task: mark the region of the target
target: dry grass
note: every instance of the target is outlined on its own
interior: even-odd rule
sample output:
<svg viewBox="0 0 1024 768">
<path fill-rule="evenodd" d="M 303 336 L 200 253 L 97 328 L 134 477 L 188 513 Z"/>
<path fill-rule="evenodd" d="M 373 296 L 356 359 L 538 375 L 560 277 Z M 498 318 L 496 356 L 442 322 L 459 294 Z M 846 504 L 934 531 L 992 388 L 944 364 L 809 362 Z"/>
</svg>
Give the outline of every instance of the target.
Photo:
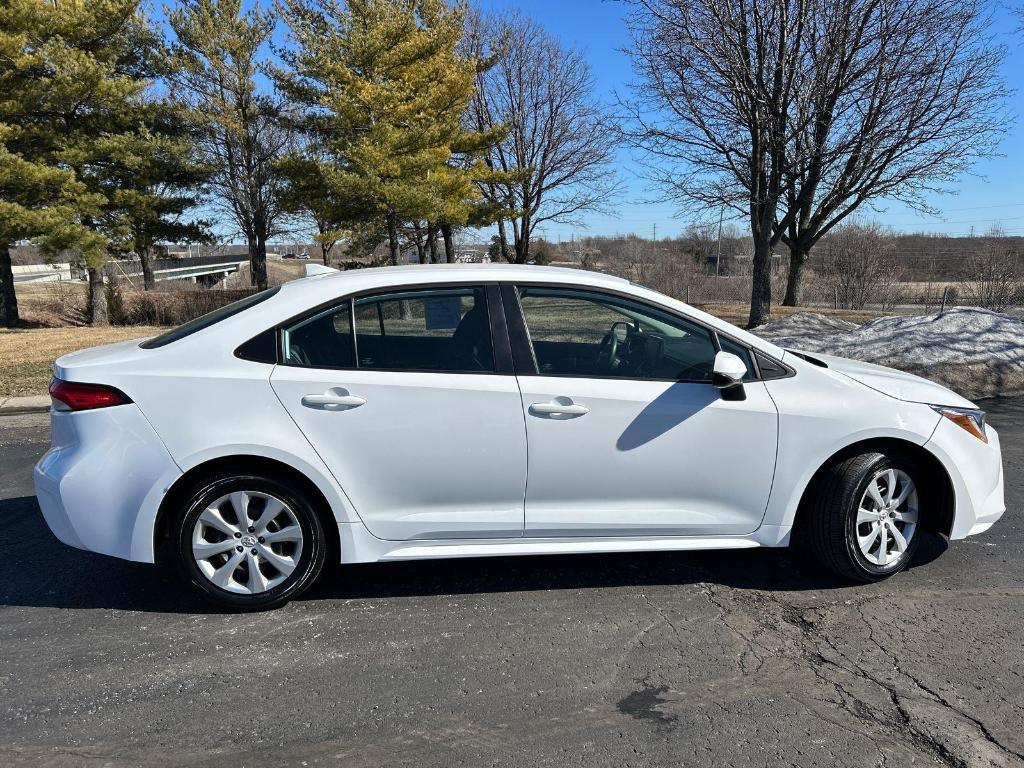
<svg viewBox="0 0 1024 768">
<path fill-rule="evenodd" d="M 0 397 L 45 394 L 52 372 L 52 364 L 57 357 L 80 349 L 153 335 L 164 329 L 145 326 L 95 328 L 87 327 L 39 328 L 8 330 L 0 329 Z"/>
<path fill-rule="evenodd" d="M 87 324 L 87 286 L 80 282 L 51 282 L 32 284 L 17 284 L 16 289 L 20 315 L 24 323 L 31 326 L 55 327 L 79 326 Z"/>
</svg>

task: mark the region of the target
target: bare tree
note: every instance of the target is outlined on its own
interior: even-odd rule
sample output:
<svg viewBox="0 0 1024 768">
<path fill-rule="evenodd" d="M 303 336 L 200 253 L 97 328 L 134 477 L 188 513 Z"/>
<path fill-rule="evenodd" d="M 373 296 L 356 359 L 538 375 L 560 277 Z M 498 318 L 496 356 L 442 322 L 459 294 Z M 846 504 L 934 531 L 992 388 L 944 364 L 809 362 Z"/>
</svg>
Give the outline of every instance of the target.
<svg viewBox="0 0 1024 768">
<path fill-rule="evenodd" d="M 804 53 L 808 0 L 629 0 L 634 8 L 627 19 L 633 36 L 630 53 L 637 76 L 632 98 L 622 101 L 627 113 L 627 135 L 645 154 L 649 178 L 684 209 L 715 210 L 724 207 L 748 220 L 753 241 L 753 267 L 749 327 L 766 322 L 771 304 L 771 253 L 789 223 L 790 213 L 779 214 L 788 192 L 785 157 L 793 129 L 788 118 L 799 95 L 801 59 Z"/>
<path fill-rule="evenodd" d="M 502 180 L 483 183 L 480 188 L 498 210 L 505 212 L 499 219 L 500 252 L 508 252 L 506 221 L 510 224 L 515 262 L 524 263 L 530 258 L 530 238 L 538 226 L 546 222 L 576 223 L 582 213 L 601 210 L 618 189 L 612 165 L 617 137 L 607 111 L 595 98 L 590 66 L 579 51 L 565 48 L 536 22 L 520 14 L 485 20 L 477 14 L 469 23 L 468 44 L 482 62 L 497 57 L 493 66 L 482 67 L 468 117 L 475 130 L 485 131 L 504 126 L 504 138 L 496 143 L 485 160 L 494 170 L 508 175 Z"/>
<path fill-rule="evenodd" d="M 800 304 L 803 267 L 810 251 L 820 238 L 864 204 L 878 199 L 899 200 L 918 210 L 927 211 L 926 193 L 938 191 L 970 167 L 975 160 L 993 155 L 1007 119 L 1003 104 L 1007 91 L 999 72 L 1005 51 L 990 41 L 987 4 L 980 0 L 810 0 L 804 30 L 805 54 L 801 57 L 798 98 L 792 102 L 790 143 L 786 152 L 786 209 L 788 224 L 781 238 L 790 249 L 790 267 L 784 305 Z"/>
<path fill-rule="evenodd" d="M 969 302 L 978 306 L 997 311 L 1004 311 L 1008 308 L 1019 304 L 1024 298 L 1024 256 L 1017 250 L 1007 246 L 1005 232 L 1000 225 L 994 224 L 982 238 L 971 238 L 974 247 L 965 260 L 963 289 Z"/>
<path fill-rule="evenodd" d="M 886 309 L 896 302 L 900 270 L 896 257 L 893 238 L 876 222 L 867 223 L 849 222 L 834 230 L 823 243 L 823 253 L 820 268 L 823 288 L 828 296 L 833 296 L 839 308 L 862 309 L 870 305 Z"/>
<path fill-rule="evenodd" d="M 260 290 L 267 288 L 266 249 L 268 240 L 281 232 L 278 226 L 282 218 L 282 182 L 274 167 L 290 143 L 290 135 L 281 122 L 281 101 L 259 90 L 256 78 L 261 69 L 261 57 L 274 31 L 274 15 L 256 6 L 244 11 L 241 0 L 187 0 L 167 17 L 177 39 L 172 46 L 175 68 L 173 93 L 192 109 L 199 124 L 205 127 L 198 140 L 206 162 L 214 171 L 210 184 L 216 203 L 235 224 L 247 242 L 253 282 Z"/>
</svg>

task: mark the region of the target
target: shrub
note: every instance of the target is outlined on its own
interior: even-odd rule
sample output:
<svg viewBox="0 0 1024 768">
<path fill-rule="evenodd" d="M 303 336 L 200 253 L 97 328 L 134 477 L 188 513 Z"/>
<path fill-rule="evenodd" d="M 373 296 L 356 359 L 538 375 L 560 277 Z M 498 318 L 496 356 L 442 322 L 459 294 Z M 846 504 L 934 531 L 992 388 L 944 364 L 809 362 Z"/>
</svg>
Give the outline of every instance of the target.
<svg viewBox="0 0 1024 768">
<path fill-rule="evenodd" d="M 118 325 L 179 325 L 252 294 L 255 289 L 219 290 L 158 290 L 146 292 L 127 291 L 111 290 L 110 313 L 112 323 Z"/>
</svg>

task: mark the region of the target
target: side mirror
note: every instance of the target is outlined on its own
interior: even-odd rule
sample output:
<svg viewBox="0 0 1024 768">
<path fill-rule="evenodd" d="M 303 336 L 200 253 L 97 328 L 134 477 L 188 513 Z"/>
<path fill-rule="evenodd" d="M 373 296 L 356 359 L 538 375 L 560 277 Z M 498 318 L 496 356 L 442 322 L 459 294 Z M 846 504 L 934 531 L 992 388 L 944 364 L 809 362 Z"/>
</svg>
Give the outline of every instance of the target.
<svg viewBox="0 0 1024 768">
<path fill-rule="evenodd" d="M 721 390 L 723 399 L 732 400 L 745 400 L 745 392 L 743 386 L 743 379 L 747 372 L 746 366 L 742 359 L 731 353 L 720 351 L 715 356 L 712 385 Z"/>
</svg>

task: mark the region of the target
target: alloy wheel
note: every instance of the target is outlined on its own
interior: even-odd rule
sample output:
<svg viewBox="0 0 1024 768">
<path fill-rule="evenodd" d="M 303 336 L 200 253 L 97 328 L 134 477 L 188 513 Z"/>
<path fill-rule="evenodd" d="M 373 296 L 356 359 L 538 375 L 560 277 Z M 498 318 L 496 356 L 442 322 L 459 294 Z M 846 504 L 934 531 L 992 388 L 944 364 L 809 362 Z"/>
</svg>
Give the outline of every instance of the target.
<svg viewBox="0 0 1024 768">
<path fill-rule="evenodd" d="M 902 560 L 916 531 L 919 513 L 917 489 L 911 477 L 901 469 L 887 468 L 876 473 L 870 480 L 858 506 L 856 528 L 857 545 L 865 559 L 876 566 L 891 567 Z"/>
<path fill-rule="evenodd" d="M 192 555 L 201 573 L 215 586 L 235 594 L 252 595 L 266 592 L 282 584 L 298 566 L 303 549 L 303 533 L 296 514 L 287 503 L 270 494 L 252 491 L 237 491 L 222 496 L 206 507 L 197 519 L 192 532 Z"/>
</svg>

